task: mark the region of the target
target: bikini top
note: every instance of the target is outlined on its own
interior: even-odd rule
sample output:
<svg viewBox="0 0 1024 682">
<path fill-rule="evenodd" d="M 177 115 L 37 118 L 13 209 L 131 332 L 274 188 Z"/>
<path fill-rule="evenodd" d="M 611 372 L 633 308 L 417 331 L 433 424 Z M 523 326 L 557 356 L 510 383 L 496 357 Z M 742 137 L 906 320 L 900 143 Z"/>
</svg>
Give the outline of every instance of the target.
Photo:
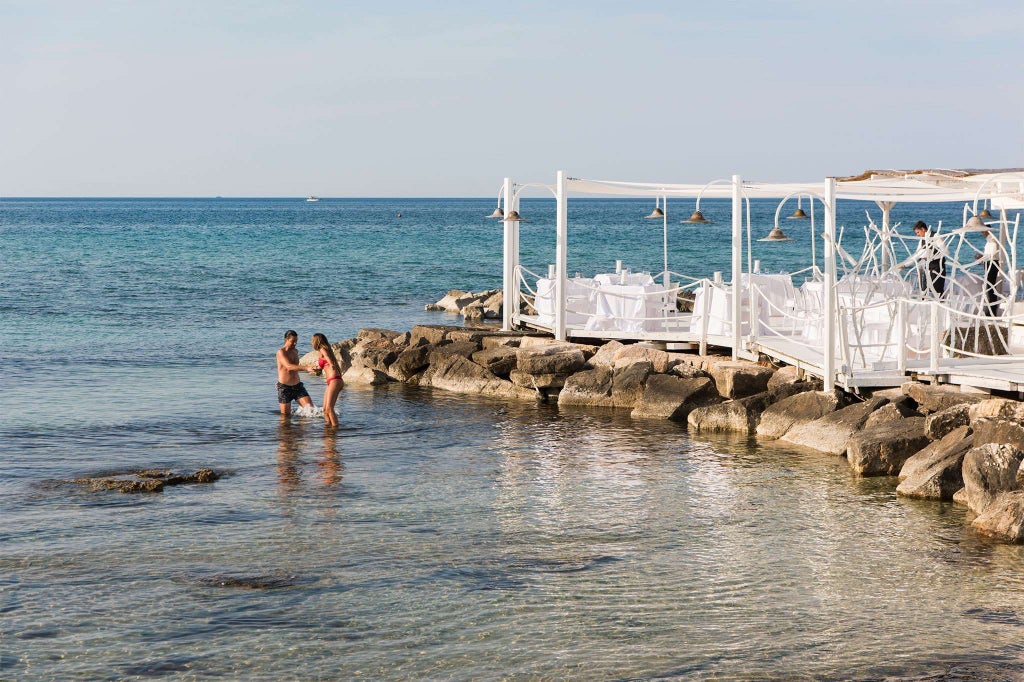
<svg viewBox="0 0 1024 682">
<path fill-rule="evenodd" d="M 321 370 L 322 369 L 328 364 L 327 360 L 323 358 L 319 358 L 318 361 L 318 366 Z"/>
</svg>

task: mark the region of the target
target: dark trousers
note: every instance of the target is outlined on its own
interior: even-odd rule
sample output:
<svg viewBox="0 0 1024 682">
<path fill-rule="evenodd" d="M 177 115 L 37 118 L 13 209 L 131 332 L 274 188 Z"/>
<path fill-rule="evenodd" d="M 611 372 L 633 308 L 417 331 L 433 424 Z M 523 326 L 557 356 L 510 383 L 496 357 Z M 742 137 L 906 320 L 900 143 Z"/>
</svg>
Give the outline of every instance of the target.
<svg viewBox="0 0 1024 682">
<path fill-rule="evenodd" d="M 929 294 L 937 298 L 943 296 L 946 284 L 945 263 L 945 259 L 937 259 L 927 262 L 927 268 L 918 268 L 920 290 L 925 294 Z"/>
<path fill-rule="evenodd" d="M 999 267 L 999 263 L 995 261 L 989 261 L 986 265 L 986 269 L 984 291 L 986 304 L 985 307 L 985 314 L 989 316 L 994 316 L 998 315 L 998 305 L 996 305 L 999 299 L 998 287 L 1000 274 Z"/>
</svg>

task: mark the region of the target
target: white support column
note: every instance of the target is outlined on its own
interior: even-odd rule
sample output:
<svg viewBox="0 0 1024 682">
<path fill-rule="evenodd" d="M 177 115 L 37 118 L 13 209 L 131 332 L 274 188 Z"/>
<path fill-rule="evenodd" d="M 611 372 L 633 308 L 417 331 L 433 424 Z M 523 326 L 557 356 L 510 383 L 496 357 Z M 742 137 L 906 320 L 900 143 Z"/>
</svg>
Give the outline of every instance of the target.
<svg viewBox="0 0 1024 682">
<path fill-rule="evenodd" d="M 565 171 L 558 171 L 556 181 L 556 251 L 555 310 L 555 326 L 554 330 L 555 338 L 559 340 L 567 340 L 566 322 L 567 252 L 567 200 L 565 184 Z"/>
<path fill-rule="evenodd" d="M 664 267 L 663 284 L 667 290 L 671 285 L 670 283 L 671 279 L 669 273 L 668 244 L 668 222 L 667 199 L 667 195 L 662 199 L 663 211 L 663 263 Z"/>
<path fill-rule="evenodd" d="M 742 265 L 743 209 L 741 187 L 741 177 L 737 175 L 732 175 L 732 251 L 731 255 L 732 279 L 732 359 L 737 361 L 742 337 L 741 333 L 742 325 L 742 297 L 741 293 Z"/>
<path fill-rule="evenodd" d="M 823 369 L 823 386 L 826 391 L 832 389 L 835 383 L 835 348 L 837 337 L 836 264 L 835 260 L 836 208 L 836 182 L 834 178 L 828 178 L 825 182 L 824 192 L 825 206 L 825 236 L 823 248 L 824 281 L 823 286 L 824 290 Z"/>
<path fill-rule="evenodd" d="M 875 202 L 882 209 L 882 261 L 881 266 L 883 270 L 887 271 L 890 267 L 889 259 L 890 243 L 890 228 L 891 210 L 896 202 L 880 201 Z"/>
<path fill-rule="evenodd" d="M 514 316 L 518 311 L 519 292 L 520 288 L 517 276 L 518 258 L 518 247 L 517 243 L 518 223 L 505 220 L 503 226 L 503 330 L 510 331 L 514 325 Z M 512 209 L 512 179 L 505 177 L 503 185 L 503 214 L 507 217 Z"/>
</svg>

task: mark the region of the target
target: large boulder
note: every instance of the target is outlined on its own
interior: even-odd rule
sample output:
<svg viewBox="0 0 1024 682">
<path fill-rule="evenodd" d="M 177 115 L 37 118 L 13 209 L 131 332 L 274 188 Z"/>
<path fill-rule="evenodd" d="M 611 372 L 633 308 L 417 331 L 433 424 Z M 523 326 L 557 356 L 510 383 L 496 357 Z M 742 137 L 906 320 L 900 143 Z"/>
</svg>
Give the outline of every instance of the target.
<svg viewBox="0 0 1024 682">
<path fill-rule="evenodd" d="M 906 396 L 902 396 L 888 403 L 871 414 L 864 424 L 864 429 L 868 429 L 878 424 L 898 421 L 908 417 L 922 416 L 916 409 L 916 404 Z"/>
<path fill-rule="evenodd" d="M 848 442 L 847 459 L 853 472 L 861 476 L 897 476 L 908 458 L 927 445 L 930 441 L 924 433 L 924 417 L 910 417 L 894 421 L 881 422 L 855 433 Z"/>
<path fill-rule="evenodd" d="M 532 389 L 544 390 L 563 387 L 568 376 L 564 374 L 531 374 L 523 372 L 519 370 L 511 370 L 508 376 L 509 380 L 515 385 Z"/>
<path fill-rule="evenodd" d="M 517 357 L 517 353 L 514 347 L 499 345 L 481 350 L 473 353 L 471 359 L 487 369 L 497 376 L 502 377 L 507 377 L 512 370 L 516 368 Z"/>
<path fill-rule="evenodd" d="M 583 352 L 573 344 L 560 343 L 541 346 L 520 346 L 517 352 L 517 364 L 518 370 L 527 374 L 558 374 L 566 376 L 583 369 L 586 361 Z"/>
<path fill-rule="evenodd" d="M 1020 422 L 1024 422 L 1024 403 L 1014 400 L 999 398 L 986 398 L 970 406 L 969 411 L 971 421 L 992 418 Z"/>
<path fill-rule="evenodd" d="M 615 407 L 626 407 L 633 408 L 641 398 L 648 378 L 653 372 L 653 366 L 649 361 L 632 358 L 625 364 L 617 365 L 613 371 L 612 388 L 612 402 Z"/>
<path fill-rule="evenodd" d="M 888 398 L 875 396 L 861 403 L 850 405 L 812 421 L 796 425 L 787 432 L 780 440 L 834 455 L 845 455 L 847 448 L 847 444 L 853 434 L 862 428 L 869 416 L 876 410 L 889 402 Z"/>
<path fill-rule="evenodd" d="M 972 522 L 971 526 L 982 534 L 1011 542 L 1019 543 L 1024 541 L 1024 490 L 1015 490 L 998 494 L 978 515 Z"/>
<path fill-rule="evenodd" d="M 502 317 L 503 303 L 503 292 L 499 290 L 483 301 L 483 305 L 484 317 L 488 319 L 497 319 Z"/>
<path fill-rule="evenodd" d="M 431 368 L 430 386 L 458 393 L 484 395 L 508 399 L 535 400 L 537 396 L 535 391 L 514 385 L 510 382 L 499 378 L 481 366 L 460 355 L 450 355 L 439 359 L 437 363 L 432 363 Z"/>
<path fill-rule="evenodd" d="M 601 346 L 593 356 L 588 361 L 589 367 L 604 367 L 613 368 L 615 363 L 615 356 L 621 349 L 625 348 L 625 344 L 615 340 L 611 340 Z"/>
<path fill-rule="evenodd" d="M 581 371 L 567 377 L 558 397 L 558 406 L 613 407 L 612 390 L 613 372 L 609 367 L 600 366 L 593 369 Z"/>
<path fill-rule="evenodd" d="M 767 408 L 781 400 L 807 390 L 811 387 L 803 382 L 795 384 L 783 384 L 770 391 L 766 391 L 750 396 L 704 407 L 693 409 L 687 418 L 688 427 L 695 432 L 733 432 L 751 434 L 755 432 L 763 413 Z"/>
<path fill-rule="evenodd" d="M 357 361 L 343 373 L 342 378 L 344 383 L 376 386 L 388 383 L 392 380 L 388 374 L 380 370 L 363 365 Z"/>
<path fill-rule="evenodd" d="M 402 353 L 404 348 L 396 345 L 386 338 L 379 338 L 375 340 L 359 342 L 353 349 L 352 353 L 354 360 L 357 360 L 364 366 L 386 373 L 389 366 L 393 364 L 398 357 Z"/>
<path fill-rule="evenodd" d="M 428 311 L 441 311 L 453 313 L 459 313 L 461 308 L 458 301 L 467 296 L 467 292 L 460 290 L 450 290 L 444 297 L 435 303 L 426 305 L 425 308 Z"/>
<path fill-rule="evenodd" d="M 507 332 L 491 332 L 491 334 L 482 338 L 481 343 L 483 349 L 486 350 L 498 347 L 506 347 L 517 348 L 520 344 L 523 337 L 522 334 Z"/>
<path fill-rule="evenodd" d="M 433 347 L 429 355 L 429 360 L 431 364 L 437 363 L 442 359 L 449 356 L 456 355 L 468 359 L 476 352 L 480 349 L 479 344 L 473 341 L 456 341 L 440 346 Z"/>
<path fill-rule="evenodd" d="M 987 418 L 972 421 L 971 425 L 975 435 L 975 445 L 982 445 L 988 443 L 1011 445 L 1024 452 L 1024 425 L 1016 421 L 996 418 Z"/>
<path fill-rule="evenodd" d="M 970 423 L 970 416 L 969 411 L 972 405 L 964 403 L 927 415 L 925 423 L 925 433 L 931 440 L 938 440 L 955 430 Z"/>
<path fill-rule="evenodd" d="M 647 361 L 651 363 L 654 373 L 666 373 L 680 361 L 667 352 L 639 343 L 620 348 L 614 355 L 614 366 L 618 366 L 638 360 Z"/>
<path fill-rule="evenodd" d="M 382 339 L 393 340 L 401 335 L 401 332 L 380 328 L 363 328 L 358 331 L 356 337 L 358 341 L 376 341 Z"/>
<path fill-rule="evenodd" d="M 771 390 L 784 384 L 800 383 L 809 381 L 817 384 L 814 390 L 822 390 L 821 380 L 807 376 L 803 370 L 793 366 L 784 366 L 774 372 L 768 381 L 767 388 Z"/>
<path fill-rule="evenodd" d="M 429 363 L 430 354 L 434 347 L 430 345 L 421 345 L 405 348 L 387 370 L 388 375 L 398 381 L 406 382 L 426 368 Z"/>
<path fill-rule="evenodd" d="M 971 449 L 973 441 L 969 427 L 961 426 L 945 435 L 942 439 L 930 443 L 924 448 L 907 459 L 899 473 L 900 483 L 897 488 L 897 494 L 907 497 L 950 501 L 957 491 L 963 488 L 962 463 L 967 452 Z"/>
<path fill-rule="evenodd" d="M 768 439 L 779 439 L 795 426 L 805 424 L 848 405 L 850 400 L 847 394 L 837 390 L 825 391 L 809 390 L 785 398 L 767 407 L 761 416 L 756 430 L 757 436 Z M 775 388 L 788 384 L 779 382 Z"/>
<path fill-rule="evenodd" d="M 446 339 L 451 342 L 467 341 L 474 342 L 478 348 L 481 347 L 482 341 L 493 334 L 493 330 L 465 328 L 460 328 L 449 331 L 446 335 Z"/>
<path fill-rule="evenodd" d="M 966 501 L 969 508 L 977 514 L 982 513 L 998 494 L 1020 488 L 1018 474 L 1021 462 L 1024 457 L 1024 452 L 1014 446 L 990 443 L 973 447 L 965 456 L 962 470 Z"/>
<path fill-rule="evenodd" d="M 740 361 L 736 362 L 720 362 L 709 369 L 721 397 L 732 399 L 746 397 L 766 391 L 768 382 L 775 371 L 771 368 L 758 365 L 750 362 Z"/>
<path fill-rule="evenodd" d="M 649 376 L 642 396 L 631 413 L 632 418 L 669 419 L 679 421 L 685 421 L 689 413 L 696 407 L 720 400 L 712 381 L 707 377 L 688 379 L 666 374 L 654 374 Z"/>
<path fill-rule="evenodd" d="M 442 345 L 447 341 L 447 337 L 449 333 L 463 329 L 464 328 L 452 325 L 415 325 L 410 333 L 410 345 L 419 345 L 422 343 L 427 343 L 435 345 Z"/>
<path fill-rule="evenodd" d="M 913 399 L 918 405 L 921 412 L 925 414 L 944 410 L 959 404 L 967 403 L 972 404 L 988 399 L 987 395 L 962 392 L 955 387 L 942 385 L 930 385 L 913 382 L 907 382 L 902 385 L 903 393 Z"/>
</svg>

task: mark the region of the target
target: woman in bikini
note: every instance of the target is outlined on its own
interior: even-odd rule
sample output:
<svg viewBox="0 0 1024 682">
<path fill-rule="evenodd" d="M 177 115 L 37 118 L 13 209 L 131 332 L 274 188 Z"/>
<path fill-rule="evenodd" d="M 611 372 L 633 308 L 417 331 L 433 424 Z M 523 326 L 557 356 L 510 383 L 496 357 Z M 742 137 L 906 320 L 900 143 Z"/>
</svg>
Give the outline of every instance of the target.
<svg viewBox="0 0 1024 682">
<path fill-rule="evenodd" d="M 334 407 L 343 384 L 341 367 L 333 350 L 324 334 L 317 333 L 312 336 L 312 348 L 320 353 L 316 365 L 322 370 L 326 385 L 323 402 L 323 412 L 326 423 L 330 426 L 338 427 L 338 419 Z"/>
</svg>

